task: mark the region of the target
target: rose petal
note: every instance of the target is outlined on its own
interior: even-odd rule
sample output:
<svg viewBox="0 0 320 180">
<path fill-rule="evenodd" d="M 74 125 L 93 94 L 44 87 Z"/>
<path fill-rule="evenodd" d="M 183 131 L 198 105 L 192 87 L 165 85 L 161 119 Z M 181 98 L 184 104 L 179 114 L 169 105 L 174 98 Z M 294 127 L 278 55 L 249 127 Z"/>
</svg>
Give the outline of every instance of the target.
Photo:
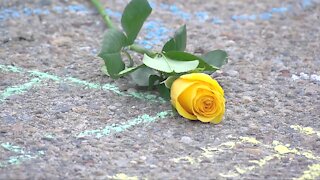
<svg viewBox="0 0 320 180">
<path fill-rule="evenodd" d="M 211 90 L 207 87 L 200 87 L 202 88 L 198 88 L 198 91 L 196 96 L 194 99 L 194 112 L 193 112 L 200 121 L 205 122 L 211 122 L 215 124 L 219 123 L 222 120 L 225 109 L 225 101 L 223 96 L 217 91 L 213 91 Z M 216 107 L 213 108 L 212 111 L 201 111 L 203 105 L 202 103 L 202 99 L 204 98 L 208 98 L 205 96 L 211 96 L 211 99 L 212 97 L 214 102 L 213 102 Z"/>
<path fill-rule="evenodd" d="M 197 83 L 195 83 L 193 84 L 187 88 L 186 88 L 184 92 L 182 92 L 178 98 L 178 100 L 182 107 L 191 114 L 193 114 L 193 99 L 196 97 L 198 88 L 202 86 L 201 85 Z"/>
<path fill-rule="evenodd" d="M 192 73 L 190 74 L 182 75 L 180 78 L 194 82 L 195 81 L 205 82 L 209 84 L 210 84 L 210 85 L 212 89 L 212 90 L 216 90 L 223 95 L 224 95 L 224 91 L 217 81 L 211 78 L 212 77 L 208 75 L 203 73 Z"/>
<path fill-rule="evenodd" d="M 176 102 L 178 98 L 187 88 L 196 83 L 197 82 L 192 82 L 182 79 L 178 78 L 180 79 L 175 80 L 173 84 L 172 83 L 171 92 L 170 94 L 173 106 L 175 106 Z"/>
<path fill-rule="evenodd" d="M 184 117 L 185 118 L 186 118 L 190 120 L 197 120 L 197 117 L 196 116 L 191 114 L 184 109 L 178 101 L 176 103 L 176 109 L 180 115 Z"/>
<path fill-rule="evenodd" d="M 215 117 L 212 121 L 209 122 L 214 124 L 218 124 L 222 121 L 225 111 L 225 109 L 223 108 L 222 112 L 219 116 Z"/>
</svg>

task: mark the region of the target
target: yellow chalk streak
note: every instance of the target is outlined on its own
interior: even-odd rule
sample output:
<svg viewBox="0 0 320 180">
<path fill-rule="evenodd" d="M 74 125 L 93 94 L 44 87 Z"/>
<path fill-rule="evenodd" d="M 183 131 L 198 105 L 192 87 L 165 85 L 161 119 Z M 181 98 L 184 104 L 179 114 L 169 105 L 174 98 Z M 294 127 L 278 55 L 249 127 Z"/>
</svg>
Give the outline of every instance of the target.
<svg viewBox="0 0 320 180">
<path fill-rule="evenodd" d="M 261 167 L 265 166 L 267 163 L 275 158 L 281 159 L 282 157 L 281 155 L 277 154 L 274 154 L 270 155 L 258 160 L 251 160 L 248 162 L 254 163 Z"/>
<path fill-rule="evenodd" d="M 232 149 L 235 147 L 236 143 L 236 142 L 231 141 L 229 142 L 222 143 L 216 147 L 201 148 L 204 152 L 201 153 L 198 158 L 194 158 L 189 156 L 185 156 L 171 159 L 171 161 L 175 162 L 176 163 L 184 162 L 185 161 L 193 165 L 198 163 L 202 161 L 205 158 L 211 158 L 213 157 L 215 153 L 219 152 L 223 152 L 227 149 Z"/>
<path fill-rule="evenodd" d="M 291 125 L 290 127 L 295 130 L 300 132 L 300 133 L 308 135 L 312 135 L 314 134 L 318 136 L 319 138 L 320 136 L 320 131 L 315 131 L 313 128 L 309 127 L 305 127 L 298 125 Z"/>
<path fill-rule="evenodd" d="M 277 153 L 281 155 L 284 154 L 292 153 L 292 154 L 305 156 L 308 160 L 309 159 L 320 161 L 320 157 L 319 156 L 315 156 L 312 151 L 303 151 L 305 152 L 299 151 L 295 148 L 291 149 L 289 148 L 290 146 L 289 144 L 285 145 L 284 145 L 278 141 L 273 141 L 273 145 L 275 145 L 274 149 Z"/>
<path fill-rule="evenodd" d="M 233 172 L 230 172 L 226 174 L 220 173 L 219 172 L 219 176 L 226 178 L 232 178 L 237 177 L 241 174 Z"/>
<path fill-rule="evenodd" d="M 230 141 L 228 142 L 226 142 L 219 145 L 219 147 L 224 147 L 228 149 L 233 149 L 235 147 L 236 143 L 237 142 Z"/>
<path fill-rule="evenodd" d="M 212 158 L 214 156 L 214 152 L 212 152 L 216 150 L 211 151 L 213 150 L 210 148 L 201 148 L 204 152 L 201 154 L 199 158 L 204 157 L 208 158 Z"/>
<path fill-rule="evenodd" d="M 178 163 L 182 161 L 185 161 L 191 164 L 195 164 L 199 161 L 194 158 L 189 156 L 183 156 L 185 157 L 173 158 L 172 160 L 173 162 Z"/>
<path fill-rule="evenodd" d="M 320 157 L 318 157 L 314 155 L 313 155 L 312 151 L 306 151 L 308 152 L 303 152 L 300 154 L 304 156 L 308 159 L 311 159 L 320 161 Z"/>
<path fill-rule="evenodd" d="M 138 177 L 136 176 L 129 176 L 123 173 L 118 173 L 120 174 L 117 174 L 113 176 L 109 176 L 108 178 L 116 180 L 138 180 Z"/>
<path fill-rule="evenodd" d="M 219 175 L 222 177 L 228 178 L 232 178 L 237 177 L 243 174 L 245 174 L 258 168 L 262 168 L 264 166 L 272 160 L 276 158 L 280 159 L 286 157 L 286 155 L 290 153 L 292 154 L 305 156 L 306 158 L 316 160 L 320 160 L 320 157 L 315 156 L 312 152 L 313 151 L 307 151 L 303 152 L 299 151 L 295 148 L 290 148 L 290 144 L 285 145 L 278 141 L 273 141 L 272 145 L 267 145 L 263 144 L 255 139 L 256 138 L 244 137 L 240 137 L 241 142 L 243 143 L 248 142 L 246 143 L 257 144 L 261 144 L 263 148 L 264 147 L 269 149 L 273 149 L 275 152 L 274 154 L 270 155 L 258 160 L 254 160 L 248 161 L 255 164 L 257 164 L 256 165 L 244 167 L 234 166 L 235 171 L 229 171 L 228 173 L 224 174 L 220 173 Z"/>
<path fill-rule="evenodd" d="M 306 151 L 301 148 L 290 148 L 290 144 L 284 144 L 278 141 L 273 141 L 272 145 L 263 144 L 263 143 L 252 137 L 239 137 L 239 139 L 235 141 L 231 141 L 223 143 L 215 147 L 200 148 L 203 151 L 199 157 L 195 158 L 188 156 L 177 158 L 171 159 L 175 162 L 178 163 L 182 161 L 186 161 L 192 164 L 198 164 L 205 158 L 210 158 L 214 157 L 214 155 L 218 154 L 227 150 L 235 148 L 237 144 L 242 144 L 247 143 L 260 146 L 274 151 L 274 153 L 263 158 L 256 160 L 251 160 L 248 162 L 256 164 L 246 167 L 234 166 L 234 170 L 230 171 L 226 173 L 220 173 L 219 176 L 226 178 L 234 178 L 252 171 L 256 169 L 261 168 L 266 165 L 272 160 L 276 158 L 281 159 L 287 156 L 287 154 L 301 155 L 309 159 L 320 161 L 320 157 L 314 155 L 312 151 Z M 318 170 L 319 163 L 316 167 L 312 166 L 309 170 L 305 172 L 303 176 L 308 177 L 314 177 L 309 175 L 311 174 L 314 175 L 314 172 L 320 171 Z M 320 175 L 316 174 L 315 178 L 316 177 L 320 176 Z"/>
<path fill-rule="evenodd" d="M 296 179 L 299 180 L 314 180 L 319 177 L 320 177 L 320 164 L 315 164 L 308 166 L 308 170 L 304 171 L 302 176 Z"/>
<path fill-rule="evenodd" d="M 248 166 L 246 167 L 234 166 L 235 170 L 235 171 L 228 172 L 227 174 L 223 174 L 221 173 L 219 174 L 221 177 L 230 178 L 239 176 L 243 174 L 245 174 L 254 170 L 260 167 L 260 168 L 266 165 L 267 163 L 275 158 L 276 158 L 280 159 L 284 157 L 284 156 L 277 154 L 272 154 L 274 155 L 270 155 L 258 160 L 253 160 L 249 161 L 249 162 L 257 164 L 257 165 Z"/>
<path fill-rule="evenodd" d="M 283 145 L 278 145 L 274 147 L 274 149 L 277 153 L 281 154 L 281 155 L 290 153 L 295 154 L 299 154 L 299 152 L 295 149 L 290 149 L 287 147 Z"/>
<path fill-rule="evenodd" d="M 262 143 L 255 138 L 251 137 L 240 137 L 241 142 L 246 143 L 256 144 L 260 144 Z"/>
<path fill-rule="evenodd" d="M 257 167 L 253 166 L 243 167 L 235 166 L 236 171 L 240 174 L 244 174 L 251 171 L 255 169 Z"/>
</svg>

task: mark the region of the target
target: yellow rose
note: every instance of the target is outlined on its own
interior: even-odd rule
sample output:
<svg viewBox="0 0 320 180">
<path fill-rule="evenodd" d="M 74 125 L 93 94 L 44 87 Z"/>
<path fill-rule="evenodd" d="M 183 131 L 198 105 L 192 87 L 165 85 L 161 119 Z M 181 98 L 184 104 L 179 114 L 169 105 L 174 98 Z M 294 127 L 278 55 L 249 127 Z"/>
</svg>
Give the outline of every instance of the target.
<svg viewBox="0 0 320 180">
<path fill-rule="evenodd" d="M 209 75 L 201 73 L 190 73 L 182 76 L 173 82 L 171 89 L 171 101 L 172 105 L 176 108 L 179 114 L 184 117 L 191 120 L 199 120 L 203 122 L 210 122 L 216 124 L 220 123 L 222 119 L 225 112 L 225 104 L 224 91 L 221 87 L 216 80 L 212 79 Z"/>
</svg>

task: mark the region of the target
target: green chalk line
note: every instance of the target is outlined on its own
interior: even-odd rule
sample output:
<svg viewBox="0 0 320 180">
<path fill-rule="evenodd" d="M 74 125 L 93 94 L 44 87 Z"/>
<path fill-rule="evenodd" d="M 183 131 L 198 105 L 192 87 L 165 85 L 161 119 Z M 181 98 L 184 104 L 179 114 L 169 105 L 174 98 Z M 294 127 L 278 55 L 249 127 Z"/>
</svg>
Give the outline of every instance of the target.
<svg viewBox="0 0 320 180">
<path fill-rule="evenodd" d="M 3 71 L 7 72 L 22 73 L 23 71 L 23 69 L 13 66 L 7 65 L 1 65 L 0 63 L 0 70 Z"/>
<path fill-rule="evenodd" d="M 77 137 L 78 138 L 89 136 L 94 136 L 98 138 L 100 138 L 106 136 L 107 136 L 113 133 L 117 133 L 122 132 L 134 126 L 145 123 L 149 123 L 172 116 L 173 116 L 173 114 L 171 110 L 167 110 L 169 111 L 165 111 L 157 113 L 155 116 L 150 116 L 146 114 L 139 116 L 138 117 L 123 123 L 118 124 L 114 124 L 106 126 L 102 129 L 92 130 L 87 130 L 78 134 Z"/>
<path fill-rule="evenodd" d="M 33 76 L 43 79 L 47 79 L 59 82 L 61 81 L 61 78 L 57 76 L 42 72 L 31 70 L 33 71 L 26 71 L 31 75 L 29 76 Z"/>
<path fill-rule="evenodd" d="M 165 103 L 168 101 L 166 101 L 162 98 L 150 93 L 144 92 L 145 93 L 133 92 L 128 92 L 128 93 L 120 91 L 120 90 L 117 86 L 108 83 L 106 84 L 93 83 L 89 82 L 79 79 L 71 77 L 68 77 L 64 78 L 47 73 L 42 72 L 33 70 L 28 70 L 18 67 L 7 65 L 1 65 L 0 63 L 0 71 L 10 72 L 17 73 L 26 73 L 33 77 L 36 77 L 42 79 L 48 80 L 52 80 L 56 82 L 68 82 L 72 83 L 76 85 L 84 86 L 90 89 L 97 89 L 106 91 L 110 91 L 119 95 L 124 96 L 133 97 L 138 99 L 145 100 L 158 103 Z M 0 100 L 1 102 L 1 97 Z"/>
<path fill-rule="evenodd" d="M 9 97 L 13 95 L 21 94 L 26 92 L 26 91 L 30 89 L 35 85 L 40 84 L 41 80 L 38 78 L 33 78 L 28 82 L 24 84 L 10 87 L 6 88 L 0 95 L 0 102 L 2 102 Z"/>
<path fill-rule="evenodd" d="M 20 147 L 12 144 L 8 142 L 4 143 L 1 143 L 0 145 L 2 145 L 0 146 L 9 151 L 11 151 L 17 153 L 23 154 L 25 153 L 23 149 Z"/>
<path fill-rule="evenodd" d="M 26 161 L 37 158 L 40 156 L 45 154 L 44 151 L 39 151 L 35 154 L 33 154 L 29 152 L 27 152 L 20 147 L 16 145 L 14 145 L 8 142 L 4 143 L 2 143 L 0 144 L 2 148 L 3 148 L 6 150 L 19 154 L 20 155 L 12 156 L 8 157 L 7 160 L 1 161 L 0 162 L 0 168 L 4 168 L 9 166 L 12 165 L 18 165 Z"/>
</svg>

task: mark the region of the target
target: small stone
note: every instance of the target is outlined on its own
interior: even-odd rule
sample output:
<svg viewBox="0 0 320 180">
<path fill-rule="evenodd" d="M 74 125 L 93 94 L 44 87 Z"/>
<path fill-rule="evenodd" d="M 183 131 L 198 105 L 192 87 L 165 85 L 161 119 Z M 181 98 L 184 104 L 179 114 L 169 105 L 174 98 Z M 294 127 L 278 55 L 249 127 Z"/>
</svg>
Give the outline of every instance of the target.
<svg viewBox="0 0 320 180">
<path fill-rule="evenodd" d="M 105 176 L 106 174 L 106 172 L 101 170 L 97 170 L 99 171 L 95 171 L 93 174 L 96 176 Z"/>
<path fill-rule="evenodd" d="M 243 103 L 248 104 L 246 103 L 251 103 L 253 101 L 251 97 L 249 96 L 243 96 L 242 99 Z"/>
<path fill-rule="evenodd" d="M 149 167 L 152 169 L 154 169 L 158 167 L 158 166 L 151 164 Z"/>
<path fill-rule="evenodd" d="M 114 106 L 119 107 L 123 106 L 122 105 L 122 104 L 118 102 L 119 103 L 115 103 Z"/>
<path fill-rule="evenodd" d="M 260 110 L 257 112 L 258 116 L 262 116 L 266 115 L 265 111 L 261 110 Z"/>
<path fill-rule="evenodd" d="M 124 159 L 120 159 L 116 161 L 115 162 L 118 168 L 119 167 L 126 167 L 128 165 L 129 161 L 128 159 L 122 158 Z"/>
<path fill-rule="evenodd" d="M 193 141 L 190 137 L 186 136 L 183 136 L 180 140 L 180 142 L 187 144 L 189 144 L 193 142 Z"/>
<path fill-rule="evenodd" d="M 134 88 L 130 88 L 128 89 L 127 90 L 128 93 L 134 93 L 138 91 Z"/>
<path fill-rule="evenodd" d="M 7 123 L 15 123 L 16 122 L 16 118 L 12 117 L 14 116 L 7 115 L 3 117 L 4 122 Z"/>
<path fill-rule="evenodd" d="M 29 121 L 33 120 L 33 117 L 28 114 L 23 113 L 23 114 L 20 115 L 19 119 L 21 119 L 23 121 Z"/>
<path fill-rule="evenodd" d="M 256 124 L 252 123 L 251 123 L 247 126 L 251 129 L 259 129 L 259 128 Z"/>
<path fill-rule="evenodd" d="M 300 74 L 301 79 L 308 80 L 310 79 L 310 76 L 309 75 L 302 72 Z"/>
<path fill-rule="evenodd" d="M 237 114 L 239 114 L 243 112 L 244 111 L 243 108 L 237 106 L 235 107 L 234 108 L 234 112 Z"/>
<path fill-rule="evenodd" d="M 5 87 L 10 85 L 10 84 L 9 80 L 4 79 L 3 81 L 1 78 L 0 86 L 4 86 Z"/>
<path fill-rule="evenodd" d="M 141 155 L 140 160 L 144 161 L 148 158 L 146 156 L 142 156 Z"/>
<path fill-rule="evenodd" d="M 60 113 L 58 113 L 54 116 L 56 116 L 56 119 L 63 119 L 64 118 L 62 114 Z"/>
<path fill-rule="evenodd" d="M 56 112 L 59 113 L 64 113 L 69 112 L 72 108 L 68 105 L 64 104 L 62 105 L 58 105 L 57 109 L 56 107 Z"/>
<path fill-rule="evenodd" d="M 252 154 L 256 156 L 260 156 L 262 153 L 262 151 L 260 149 L 256 148 L 247 148 L 244 150 L 250 154 Z"/>
<path fill-rule="evenodd" d="M 67 37 L 58 37 L 54 39 L 51 41 L 51 43 L 52 45 L 60 47 L 63 46 L 69 46 L 73 43 L 72 42 L 71 38 Z"/>
<path fill-rule="evenodd" d="M 60 83 L 58 88 L 60 92 L 61 91 L 64 92 L 68 92 L 69 90 L 70 89 L 68 84 L 64 83 Z"/>
<path fill-rule="evenodd" d="M 239 72 L 234 70 L 230 70 L 226 72 L 227 75 L 233 77 L 238 77 L 239 76 Z"/>
<path fill-rule="evenodd" d="M 259 107 L 255 106 L 251 106 L 253 107 L 250 107 L 250 110 L 254 112 L 258 112 L 259 111 Z"/>
<path fill-rule="evenodd" d="M 90 155 L 83 155 L 82 158 L 82 160 L 87 161 L 93 160 L 93 157 Z"/>
<path fill-rule="evenodd" d="M 320 76 L 313 74 L 310 76 L 310 79 L 311 81 L 320 82 Z"/>
<path fill-rule="evenodd" d="M 309 86 L 307 87 L 306 87 L 304 92 L 306 96 L 312 96 L 313 94 L 317 94 L 317 88 L 313 86 Z"/>
<path fill-rule="evenodd" d="M 130 163 L 133 164 L 138 164 L 138 162 L 133 160 L 131 160 Z"/>
<path fill-rule="evenodd" d="M 236 45 L 235 41 L 229 40 L 230 41 L 226 41 L 225 46 L 228 47 Z"/>
<path fill-rule="evenodd" d="M 90 102 L 88 105 L 89 108 L 95 110 L 99 110 L 101 108 L 100 105 L 94 102 Z"/>
<path fill-rule="evenodd" d="M 41 109 L 36 110 L 34 113 L 37 114 L 43 114 L 45 112 Z"/>
<path fill-rule="evenodd" d="M 298 76 L 294 74 L 293 73 L 291 77 L 293 81 L 299 80 L 300 79 L 299 76 Z"/>
<path fill-rule="evenodd" d="M 115 111 L 119 108 L 115 107 L 117 106 L 112 105 L 108 106 L 108 109 L 112 111 Z"/>
</svg>

